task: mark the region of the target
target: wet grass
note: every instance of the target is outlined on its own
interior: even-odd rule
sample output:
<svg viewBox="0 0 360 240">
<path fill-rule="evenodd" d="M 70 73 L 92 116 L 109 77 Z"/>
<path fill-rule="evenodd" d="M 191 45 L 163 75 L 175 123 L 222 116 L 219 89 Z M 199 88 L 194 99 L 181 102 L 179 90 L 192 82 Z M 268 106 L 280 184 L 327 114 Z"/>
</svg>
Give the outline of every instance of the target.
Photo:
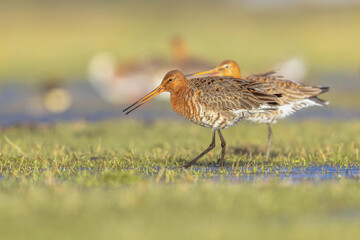
<svg viewBox="0 0 360 240">
<path fill-rule="evenodd" d="M 22 127 L 7 128 L 3 130 L 1 167 L 3 171 L 3 176 L 10 175 L 15 171 L 24 176 L 31 175 L 34 169 L 40 170 L 47 169 L 60 177 L 64 174 L 71 174 L 73 168 L 81 168 L 97 170 L 108 169 L 139 169 L 151 166 L 159 168 L 164 167 L 178 168 L 205 149 L 211 141 L 211 130 L 184 122 L 155 122 L 149 123 L 128 120 L 124 121 L 112 121 L 88 124 L 84 122 L 48 126 Z M 267 132 L 266 125 L 243 123 L 234 128 L 222 131 L 227 142 L 227 166 L 304 167 L 318 165 L 334 165 L 347 167 L 359 163 L 360 136 L 356 133 L 360 132 L 360 125 L 356 122 L 331 122 L 305 121 L 301 122 L 282 123 L 273 125 L 274 138 L 272 149 L 272 158 L 271 162 L 265 162 L 263 154 L 267 141 Z M 217 147 L 206 156 L 199 160 L 198 165 L 205 165 L 214 166 L 220 154 L 219 139 Z M 62 168 L 70 171 L 62 172 Z"/>
<path fill-rule="evenodd" d="M 228 161 L 225 169 L 216 168 L 215 164 L 220 153 L 220 146 L 201 160 L 196 168 L 184 170 L 180 167 L 209 145 L 211 135 L 210 130 L 184 122 L 159 122 L 147 123 L 128 120 L 89 124 L 82 122 L 49 126 L 15 127 L 2 129 L 0 167 L 1 171 L 0 186 L 0 230 L 4 239 L 49 239 L 106 239 L 110 238 L 133 239 L 181 239 L 190 238 L 231 239 L 245 238 L 308 239 L 353 239 L 360 234 L 360 186 L 358 178 L 345 179 L 341 177 L 332 181 L 302 181 L 293 183 L 273 177 L 266 180 L 259 179 L 251 182 L 238 180 L 242 175 L 251 172 L 262 174 L 280 167 L 284 168 L 318 166 L 339 166 L 347 168 L 359 166 L 360 126 L 359 122 L 282 122 L 273 126 L 274 137 L 272 161 L 266 163 L 262 154 L 265 147 L 267 134 L 265 125 L 241 124 L 223 132 L 228 144 Z M 200 170 L 210 167 L 218 171 Z M 234 178 L 226 178 L 230 173 Z"/>
</svg>

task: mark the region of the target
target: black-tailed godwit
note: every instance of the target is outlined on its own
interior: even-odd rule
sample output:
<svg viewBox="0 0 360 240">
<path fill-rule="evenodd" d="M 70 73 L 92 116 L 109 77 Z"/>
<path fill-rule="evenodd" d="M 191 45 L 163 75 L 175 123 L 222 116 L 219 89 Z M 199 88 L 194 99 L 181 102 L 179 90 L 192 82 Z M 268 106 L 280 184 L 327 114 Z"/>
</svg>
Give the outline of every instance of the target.
<svg viewBox="0 0 360 240">
<path fill-rule="evenodd" d="M 280 104 L 277 109 L 266 112 L 257 113 L 247 116 L 247 120 L 248 120 L 258 123 L 266 123 L 268 128 L 268 142 L 266 152 L 266 160 L 269 160 L 270 149 L 272 141 L 272 132 L 270 124 L 274 123 L 278 120 L 286 117 L 300 109 L 312 106 L 327 106 L 328 102 L 317 97 L 319 95 L 325 92 L 329 91 L 330 87 L 315 86 L 303 83 L 286 80 L 281 76 L 277 76 L 275 71 L 269 71 L 269 72 L 250 75 L 243 79 L 256 83 L 261 83 L 270 85 L 271 87 L 265 90 L 266 93 L 271 94 L 280 94 L 283 96 L 276 101 Z M 241 72 L 237 63 L 232 60 L 225 60 L 217 67 L 210 70 L 194 74 L 194 76 L 200 75 L 211 74 L 214 76 L 230 76 L 236 78 L 241 78 Z"/>
<path fill-rule="evenodd" d="M 187 80 L 184 74 L 177 70 L 172 70 L 165 75 L 161 84 L 154 90 L 127 108 L 122 111 L 128 114 L 162 92 L 170 92 L 170 102 L 173 110 L 180 115 L 194 123 L 212 129 L 212 141 L 208 148 L 184 166 L 187 168 L 193 165 L 196 161 L 215 147 L 215 136 L 217 131 L 220 138 L 222 148 L 221 157 L 219 161 L 222 167 L 224 165 L 226 144 L 225 140 L 220 131 L 232 126 L 254 114 L 266 112 L 277 108 L 279 95 L 272 94 L 265 92 L 269 85 L 261 82 L 255 82 L 228 77 L 220 76 L 196 78 Z"/>
</svg>

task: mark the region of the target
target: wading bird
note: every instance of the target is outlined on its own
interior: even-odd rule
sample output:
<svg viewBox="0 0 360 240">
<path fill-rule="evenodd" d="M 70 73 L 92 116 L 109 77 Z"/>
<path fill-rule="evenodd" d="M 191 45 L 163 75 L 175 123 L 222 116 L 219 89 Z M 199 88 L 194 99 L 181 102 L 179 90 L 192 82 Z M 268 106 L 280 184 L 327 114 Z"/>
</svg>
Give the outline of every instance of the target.
<svg viewBox="0 0 360 240">
<path fill-rule="evenodd" d="M 317 97 L 317 96 L 330 90 L 329 87 L 314 86 L 303 83 L 286 80 L 281 76 L 277 76 L 275 71 L 268 71 L 270 72 L 256 74 L 252 74 L 244 79 L 254 83 L 261 83 L 270 85 L 270 88 L 264 90 L 265 92 L 271 94 L 281 94 L 282 97 L 278 99 L 279 107 L 276 109 L 265 112 L 254 113 L 250 115 L 245 119 L 258 123 L 266 123 L 268 130 L 268 142 L 266 152 L 266 159 L 268 162 L 272 140 L 272 132 L 270 124 L 274 123 L 278 120 L 286 117 L 300 109 L 312 106 L 327 106 L 328 102 Z M 225 60 L 217 67 L 210 70 L 193 74 L 195 76 L 199 75 L 212 74 L 212 76 L 230 76 L 236 78 L 241 78 L 241 72 L 237 63 L 232 60 Z"/>
<path fill-rule="evenodd" d="M 265 83 L 259 83 L 228 77 L 220 76 L 196 78 L 187 80 L 184 74 L 177 70 L 172 70 L 166 74 L 161 83 L 157 88 L 127 108 L 122 111 L 128 114 L 157 95 L 165 91 L 170 93 L 170 102 L 173 110 L 180 115 L 194 123 L 205 127 L 212 128 L 212 141 L 208 148 L 184 166 L 187 168 L 193 165 L 196 161 L 215 147 L 215 136 L 217 131 L 220 138 L 222 148 L 220 162 L 221 166 L 224 165 L 226 145 L 225 139 L 222 135 L 221 130 L 232 126 L 254 114 L 259 113 L 263 113 L 276 108 L 280 95 L 276 95 L 264 92 L 270 86 Z"/>
</svg>

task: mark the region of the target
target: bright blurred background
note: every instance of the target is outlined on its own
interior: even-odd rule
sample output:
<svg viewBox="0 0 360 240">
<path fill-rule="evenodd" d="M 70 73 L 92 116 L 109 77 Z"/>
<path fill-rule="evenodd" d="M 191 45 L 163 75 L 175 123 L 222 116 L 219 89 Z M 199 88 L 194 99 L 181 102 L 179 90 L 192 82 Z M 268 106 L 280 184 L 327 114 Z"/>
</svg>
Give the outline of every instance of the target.
<svg viewBox="0 0 360 240">
<path fill-rule="evenodd" d="M 329 108 L 313 108 L 294 114 L 293 119 L 311 118 L 352 119 L 360 118 L 360 2 L 356 0 L 301 0 L 293 1 L 281 0 L 169 1 L 164 0 L 150 1 L 99 1 L 74 0 L 70 1 L 20 1 L 1 1 L 0 20 L 0 125 L 6 125 L 77 120 L 81 119 L 92 121 L 121 116 L 123 107 L 152 90 L 162 80 L 163 74 L 172 69 L 179 69 L 187 73 L 204 70 L 217 65 L 224 59 L 232 59 L 238 62 L 244 76 L 254 72 L 261 72 L 280 67 L 287 78 L 331 87 L 331 92 L 322 97 L 332 102 Z M 151 120 L 164 117 L 177 118 L 170 110 L 169 104 L 160 100 L 134 113 L 133 117 Z"/>
</svg>

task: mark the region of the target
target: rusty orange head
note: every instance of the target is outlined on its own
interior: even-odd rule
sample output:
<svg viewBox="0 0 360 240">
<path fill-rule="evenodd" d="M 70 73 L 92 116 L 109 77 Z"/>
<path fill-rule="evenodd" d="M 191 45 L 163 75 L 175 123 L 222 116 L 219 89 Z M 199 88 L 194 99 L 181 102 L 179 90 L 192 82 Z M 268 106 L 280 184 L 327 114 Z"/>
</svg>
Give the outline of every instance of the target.
<svg viewBox="0 0 360 240">
<path fill-rule="evenodd" d="M 240 69 L 238 65 L 235 61 L 231 60 L 223 60 L 225 61 L 221 62 L 219 66 L 210 70 L 193 74 L 191 75 L 193 76 L 209 74 L 211 74 L 214 76 L 228 76 L 237 78 L 241 78 L 241 74 Z"/>
<path fill-rule="evenodd" d="M 171 93 L 176 91 L 186 86 L 187 82 L 186 78 L 183 73 L 177 70 L 172 70 L 166 74 L 161 83 L 158 87 L 142 98 L 137 101 L 136 102 L 125 109 L 123 111 L 126 115 L 128 114 L 148 101 L 159 94 L 163 92 L 169 92 Z"/>
</svg>

